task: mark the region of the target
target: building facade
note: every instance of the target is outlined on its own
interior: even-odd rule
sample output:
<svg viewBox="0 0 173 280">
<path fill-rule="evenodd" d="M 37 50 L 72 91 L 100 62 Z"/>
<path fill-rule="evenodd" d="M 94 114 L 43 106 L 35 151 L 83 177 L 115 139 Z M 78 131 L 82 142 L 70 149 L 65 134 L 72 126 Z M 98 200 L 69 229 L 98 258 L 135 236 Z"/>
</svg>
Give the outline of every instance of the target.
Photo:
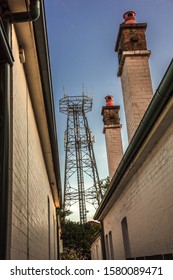
<svg viewBox="0 0 173 280">
<path fill-rule="evenodd" d="M 102 260 L 103 258 L 102 253 L 101 238 L 100 233 L 97 235 L 96 235 L 92 242 L 91 255 L 91 259 L 94 260 Z"/>
<path fill-rule="evenodd" d="M 1 201 L 0 206 L 1 223 L 0 228 L 0 249 L 1 259 L 58 259 L 59 244 L 58 235 L 60 227 L 57 222 L 56 209 L 60 207 L 61 203 L 61 187 L 57 139 L 50 68 L 44 7 L 44 1 L 29 1 L 30 5 L 26 7 L 26 1 L 9 1 L 0 0 L 0 43 L 2 52 L 0 58 L 0 97 L 1 101 L 0 112 L 0 197 Z"/>
<path fill-rule="evenodd" d="M 132 104 L 125 104 L 126 118 L 129 118 L 127 125 L 130 143 L 119 165 L 116 170 L 109 187 L 94 217 L 101 222 L 104 245 L 102 248 L 104 259 L 173 259 L 173 239 L 172 235 L 173 227 L 172 221 L 173 217 L 173 174 L 172 170 L 173 162 L 173 121 L 172 117 L 173 107 L 173 60 L 170 64 L 153 98 L 151 100 L 151 87 L 149 70 L 143 71 L 147 61 L 139 62 L 143 60 L 140 47 L 134 51 L 138 54 L 138 75 L 136 75 L 136 64 L 134 68 L 134 73 L 130 69 L 130 59 L 133 65 L 133 59 L 127 55 L 126 50 L 118 48 L 120 56 L 120 65 L 123 55 L 125 60 L 121 66 L 121 75 L 128 74 L 128 79 L 123 78 L 122 85 L 124 100 L 127 98 Z M 123 35 L 123 47 L 135 44 L 139 46 L 143 36 L 133 32 L 136 27 L 134 20 L 135 12 L 128 12 L 127 15 L 132 21 L 124 23 L 124 26 L 120 25 L 120 31 L 117 42 L 119 42 L 120 36 L 122 29 L 127 29 L 129 33 Z M 128 85 L 127 89 L 125 84 L 133 80 L 133 91 Z M 139 118 L 135 118 L 137 111 L 143 111 Z M 135 82 L 136 76 L 141 77 L 141 83 Z M 134 40 L 130 39 L 133 33 L 137 38 Z M 127 106 L 135 106 L 135 111 Z M 141 96 L 140 88 L 142 84 L 142 94 Z M 131 123 L 135 124 L 132 129 Z M 141 109 L 142 103 L 143 99 L 143 108 Z M 145 83 L 144 80 L 144 72 L 145 74 Z"/>
</svg>

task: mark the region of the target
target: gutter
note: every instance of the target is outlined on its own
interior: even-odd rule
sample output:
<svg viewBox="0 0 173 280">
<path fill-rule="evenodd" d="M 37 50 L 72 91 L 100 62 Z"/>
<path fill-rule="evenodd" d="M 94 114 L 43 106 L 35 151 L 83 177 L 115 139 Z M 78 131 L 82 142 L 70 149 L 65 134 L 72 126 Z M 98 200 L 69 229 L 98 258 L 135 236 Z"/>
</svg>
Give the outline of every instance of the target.
<svg viewBox="0 0 173 280">
<path fill-rule="evenodd" d="M 58 145 L 55 114 L 54 105 L 53 90 L 51 76 L 51 71 L 49 53 L 46 23 L 44 3 L 41 0 L 41 15 L 38 21 L 34 22 L 33 25 L 36 45 L 38 60 L 40 67 L 40 72 L 41 80 L 43 87 L 43 95 L 46 113 L 48 125 L 48 129 L 50 137 L 51 148 L 52 152 L 53 161 L 55 176 L 58 188 L 55 189 L 58 193 L 60 202 L 60 207 L 62 207 L 62 189 L 60 175 L 60 169 Z M 40 29 L 43 29 L 45 36 L 42 36 L 42 32 L 40 32 Z M 55 185 L 51 185 L 54 194 Z M 37 50 L 39 50 L 41 45 L 42 50 L 41 52 Z"/>
<path fill-rule="evenodd" d="M 94 220 L 98 220 L 106 205 L 110 199 L 113 193 L 116 189 L 118 185 L 129 165 L 137 153 L 137 152 L 147 136 L 160 114 L 163 108 L 172 96 L 173 92 L 173 58 L 159 86 L 148 108 L 137 129 L 135 134 L 132 139 L 119 165 L 113 177 L 109 188 L 105 194 L 101 203 L 94 216 Z"/>
<path fill-rule="evenodd" d="M 21 23 L 31 21 L 35 21 L 39 18 L 40 14 L 40 0 L 31 0 L 30 3 L 30 10 L 25 12 L 22 12 L 12 13 L 8 11 L 3 14 L 3 18 L 4 20 L 8 19 L 10 22 L 11 23 Z"/>
</svg>

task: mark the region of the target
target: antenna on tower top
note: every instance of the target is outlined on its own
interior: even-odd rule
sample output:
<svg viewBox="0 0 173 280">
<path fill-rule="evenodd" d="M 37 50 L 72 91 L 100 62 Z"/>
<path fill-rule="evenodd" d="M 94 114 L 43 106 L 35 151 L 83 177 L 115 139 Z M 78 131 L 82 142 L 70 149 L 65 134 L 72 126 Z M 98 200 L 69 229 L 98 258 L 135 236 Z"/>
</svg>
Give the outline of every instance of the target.
<svg viewBox="0 0 173 280">
<path fill-rule="evenodd" d="M 86 94 L 88 97 L 88 88 L 86 84 Z"/>
<path fill-rule="evenodd" d="M 93 85 L 91 85 L 91 96 L 93 99 Z"/>
<path fill-rule="evenodd" d="M 68 95 L 67 94 L 65 89 L 64 80 L 62 76 L 62 84 L 64 97 Z"/>
<path fill-rule="evenodd" d="M 82 95 L 84 95 L 84 83 L 82 83 Z"/>
</svg>

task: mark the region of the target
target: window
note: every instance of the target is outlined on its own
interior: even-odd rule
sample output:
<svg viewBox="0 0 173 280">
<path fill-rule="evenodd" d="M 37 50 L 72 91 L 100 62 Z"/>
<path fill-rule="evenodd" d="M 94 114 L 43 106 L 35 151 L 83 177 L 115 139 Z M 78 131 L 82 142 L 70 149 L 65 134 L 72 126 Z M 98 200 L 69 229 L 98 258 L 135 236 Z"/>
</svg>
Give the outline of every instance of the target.
<svg viewBox="0 0 173 280">
<path fill-rule="evenodd" d="M 111 260 L 114 259 L 114 251 L 112 237 L 112 233 L 110 230 L 109 235 L 109 240 L 110 254 L 110 258 Z"/>
<path fill-rule="evenodd" d="M 108 234 L 106 234 L 106 255 L 107 259 L 111 259 L 110 260 L 114 259 L 114 251 L 112 237 L 112 233 L 110 230 Z"/>
<path fill-rule="evenodd" d="M 127 219 L 128 218 L 124 217 L 121 223 L 122 230 L 123 240 L 124 246 L 125 258 L 127 259 L 131 258 L 131 253 L 130 244 L 129 237 L 128 228 Z"/>
<path fill-rule="evenodd" d="M 57 257 L 57 238 L 56 223 L 56 219 L 53 214 L 53 234 L 54 248 L 54 259 L 58 258 Z"/>
<path fill-rule="evenodd" d="M 109 260 L 110 258 L 109 245 L 108 234 L 106 234 L 106 259 Z"/>
<path fill-rule="evenodd" d="M 98 261 L 99 257 L 99 252 L 98 251 L 99 247 L 100 246 L 96 245 L 96 258 Z"/>
<path fill-rule="evenodd" d="M 51 242 L 50 227 L 50 202 L 49 197 L 47 197 L 48 203 L 48 258 L 51 259 Z"/>
</svg>

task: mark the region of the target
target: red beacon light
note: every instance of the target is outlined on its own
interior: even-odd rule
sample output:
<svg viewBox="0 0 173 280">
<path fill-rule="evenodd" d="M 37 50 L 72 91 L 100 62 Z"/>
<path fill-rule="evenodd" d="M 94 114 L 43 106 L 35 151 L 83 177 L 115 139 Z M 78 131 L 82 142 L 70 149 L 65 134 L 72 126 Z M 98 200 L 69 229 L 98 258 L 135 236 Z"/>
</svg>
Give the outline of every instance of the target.
<svg viewBox="0 0 173 280">
<path fill-rule="evenodd" d="M 113 96 L 109 95 L 105 97 L 106 101 L 106 106 L 114 106 Z"/>
<path fill-rule="evenodd" d="M 133 11 L 129 11 L 125 13 L 124 12 L 123 18 L 125 19 L 124 23 L 127 24 L 135 24 L 136 22 L 136 13 Z"/>
</svg>

